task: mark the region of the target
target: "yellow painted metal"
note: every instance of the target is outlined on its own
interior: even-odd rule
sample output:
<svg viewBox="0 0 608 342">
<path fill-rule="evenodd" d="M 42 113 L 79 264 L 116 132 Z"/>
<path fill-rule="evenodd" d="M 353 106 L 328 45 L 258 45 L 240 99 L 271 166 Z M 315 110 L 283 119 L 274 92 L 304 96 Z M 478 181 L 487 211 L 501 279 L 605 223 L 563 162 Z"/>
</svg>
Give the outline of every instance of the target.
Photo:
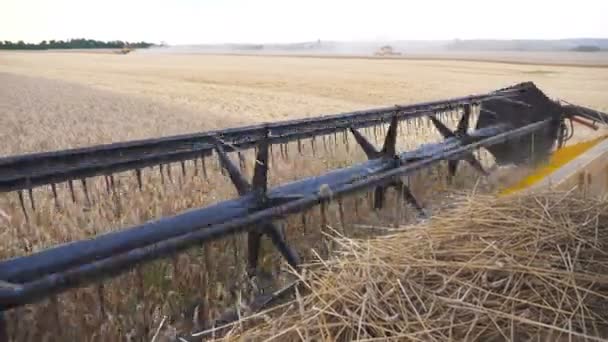
<svg viewBox="0 0 608 342">
<path fill-rule="evenodd" d="M 539 167 L 526 177 L 519 182 L 512 186 L 502 190 L 499 194 L 504 195 L 509 194 L 523 190 L 532 186 L 540 181 L 580 155 L 584 153 L 599 143 L 608 138 L 608 136 L 603 136 L 592 140 L 564 147 L 555 151 L 551 156 L 547 163 Z"/>
</svg>

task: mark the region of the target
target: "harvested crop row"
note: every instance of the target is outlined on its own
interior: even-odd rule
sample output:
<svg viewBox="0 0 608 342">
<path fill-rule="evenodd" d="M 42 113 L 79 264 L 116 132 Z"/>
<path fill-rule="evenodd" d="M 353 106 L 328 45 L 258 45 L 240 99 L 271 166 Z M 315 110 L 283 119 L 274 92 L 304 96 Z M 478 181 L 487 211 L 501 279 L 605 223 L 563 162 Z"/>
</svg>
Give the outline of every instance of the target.
<svg viewBox="0 0 608 342">
<path fill-rule="evenodd" d="M 602 340 L 608 336 L 608 200 L 583 197 L 576 193 L 546 192 L 542 193 L 501 197 L 464 195 L 458 198 L 453 209 L 421 225 L 406 226 L 394 234 L 369 240 L 338 238 L 340 249 L 332 259 L 312 264 L 304 277 L 296 299 L 271 311 L 248 318 L 236 325 L 228 336 L 237 338 L 246 336 L 255 340 L 355 340 L 384 339 L 437 341 L 460 340 L 498 341 L 537 338 L 549 340 L 572 339 Z"/>
</svg>

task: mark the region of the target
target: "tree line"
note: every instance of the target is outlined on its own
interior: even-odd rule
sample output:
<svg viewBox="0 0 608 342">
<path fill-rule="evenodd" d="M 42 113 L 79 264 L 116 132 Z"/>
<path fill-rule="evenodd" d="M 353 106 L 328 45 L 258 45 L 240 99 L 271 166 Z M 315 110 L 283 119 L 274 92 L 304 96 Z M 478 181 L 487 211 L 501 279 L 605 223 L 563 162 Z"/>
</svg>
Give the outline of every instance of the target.
<svg viewBox="0 0 608 342">
<path fill-rule="evenodd" d="M 601 51 L 601 48 L 597 46 L 593 45 L 580 45 L 571 49 L 571 51 L 580 52 L 597 52 Z"/>
<path fill-rule="evenodd" d="M 60 40 L 50 40 L 48 41 L 44 40 L 39 43 L 26 43 L 22 41 L 13 42 L 8 40 L 0 41 L 0 49 L 9 50 L 36 50 L 59 49 L 92 49 L 107 48 L 111 49 L 134 48 L 147 48 L 153 46 L 154 44 L 142 41 L 141 42 L 111 41 L 106 42 L 102 41 L 87 39 L 71 39 L 66 41 Z"/>
</svg>

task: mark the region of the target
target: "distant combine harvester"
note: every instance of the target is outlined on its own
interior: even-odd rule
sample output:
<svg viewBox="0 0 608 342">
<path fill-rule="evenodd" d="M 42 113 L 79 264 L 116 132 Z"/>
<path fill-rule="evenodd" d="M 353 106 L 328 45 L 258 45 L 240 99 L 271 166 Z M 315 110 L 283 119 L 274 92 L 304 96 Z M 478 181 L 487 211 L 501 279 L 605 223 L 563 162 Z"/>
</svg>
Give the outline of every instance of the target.
<svg viewBox="0 0 608 342">
<path fill-rule="evenodd" d="M 375 52 L 374 56 L 399 56 L 402 54 L 400 53 L 395 51 L 393 47 L 389 45 L 386 45 L 381 47 Z"/>
</svg>

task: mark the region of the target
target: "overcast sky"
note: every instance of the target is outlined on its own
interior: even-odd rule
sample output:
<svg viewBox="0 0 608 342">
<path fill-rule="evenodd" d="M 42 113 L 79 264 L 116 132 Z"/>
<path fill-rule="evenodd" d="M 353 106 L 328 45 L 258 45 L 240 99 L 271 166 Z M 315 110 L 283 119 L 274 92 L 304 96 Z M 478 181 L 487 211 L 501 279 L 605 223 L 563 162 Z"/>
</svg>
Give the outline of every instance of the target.
<svg viewBox="0 0 608 342">
<path fill-rule="evenodd" d="M 583 37 L 608 37 L 608 0 L 400 0 L 178 0 L 0 0 L 0 39 L 36 42 L 43 40 L 83 37 L 104 40 L 143 40 L 157 43 L 163 41 L 173 44 L 236 42 L 287 42 L 321 40 L 372 40 L 417 39 L 421 40 L 490 38 L 495 39 L 517 39 L 524 38 L 547 39 Z"/>
</svg>

